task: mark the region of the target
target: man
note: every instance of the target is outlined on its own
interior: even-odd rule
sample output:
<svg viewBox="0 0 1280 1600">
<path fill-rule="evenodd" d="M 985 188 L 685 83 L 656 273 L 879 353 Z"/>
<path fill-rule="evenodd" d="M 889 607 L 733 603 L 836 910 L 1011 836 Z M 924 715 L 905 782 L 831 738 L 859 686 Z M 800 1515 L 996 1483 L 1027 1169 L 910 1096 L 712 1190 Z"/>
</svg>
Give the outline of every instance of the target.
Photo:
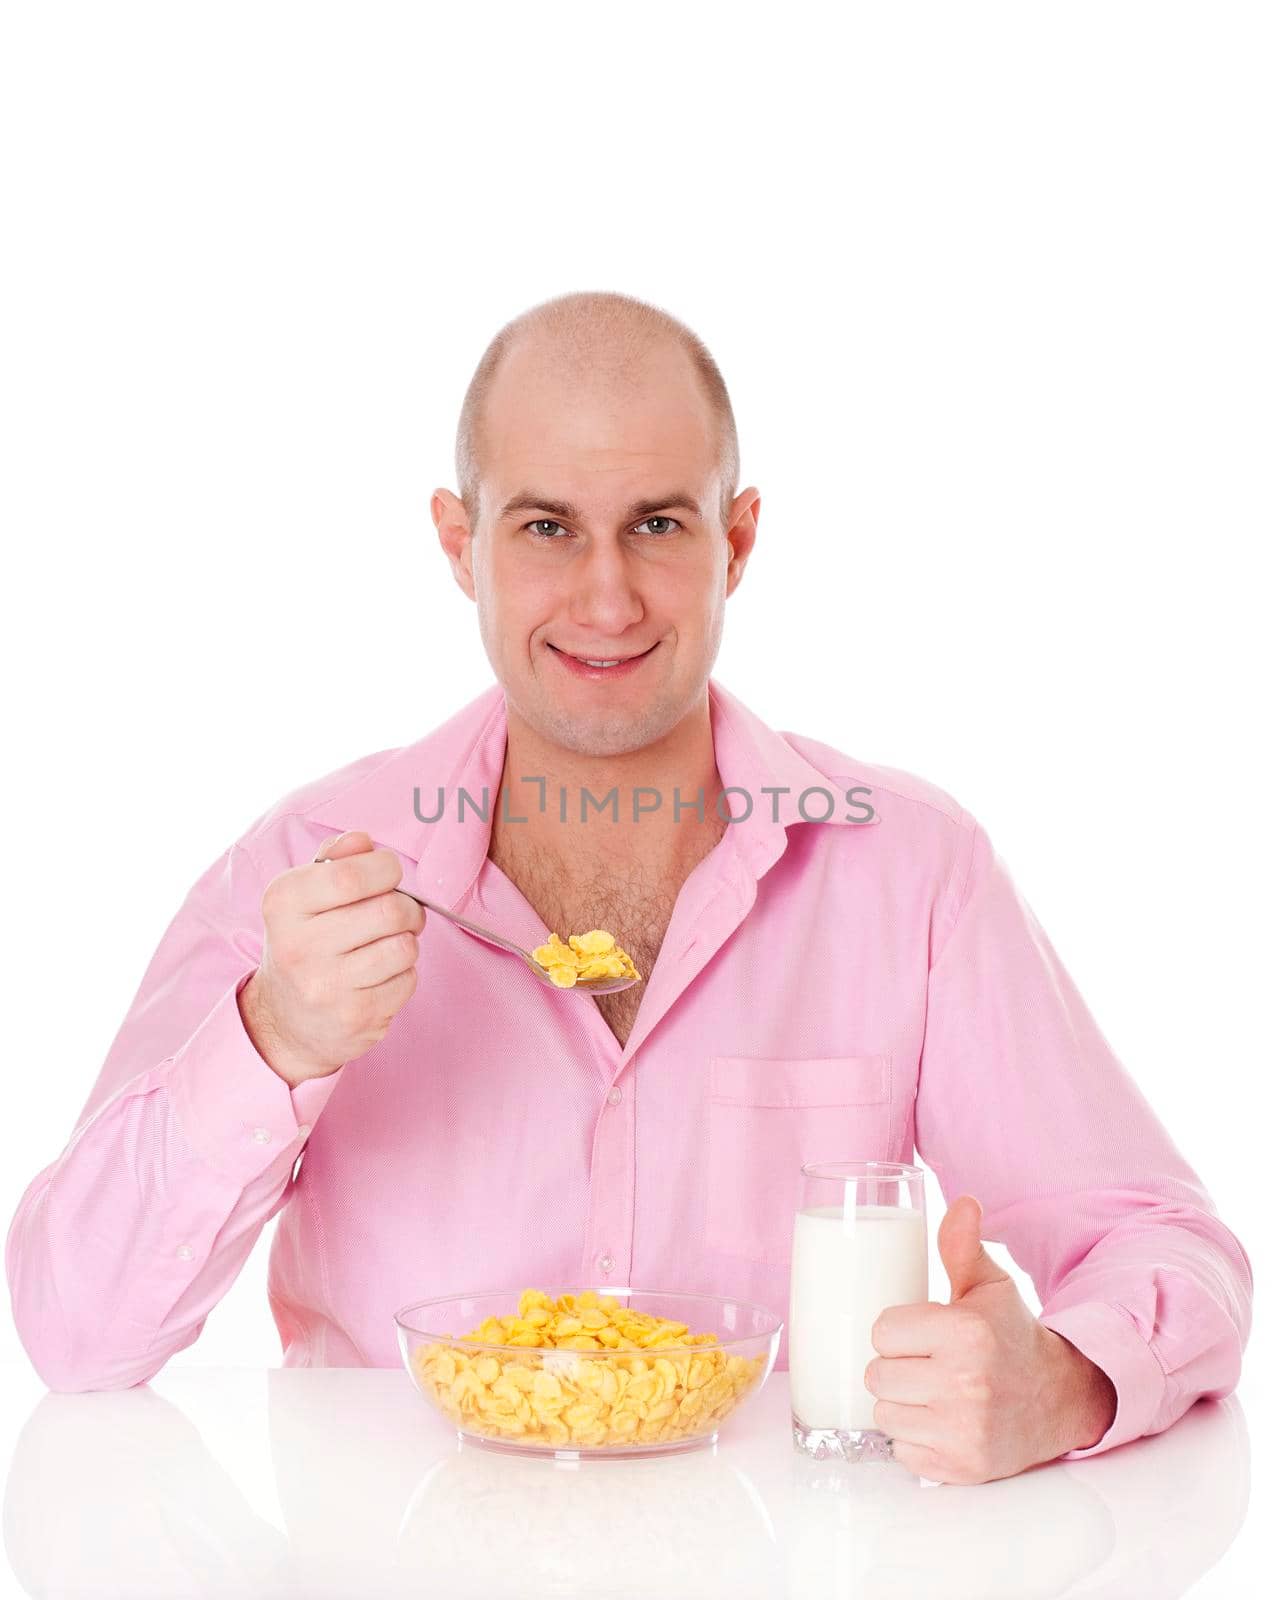
<svg viewBox="0 0 1280 1600">
<path fill-rule="evenodd" d="M 812 738 L 773 732 L 712 677 L 726 599 L 740 581 L 756 535 L 758 491 L 740 490 L 734 417 L 718 369 L 696 335 L 654 307 L 616 295 L 582 293 L 543 303 L 502 329 L 476 370 L 458 428 L 459 495 L 437 490 L 431 511 L 456 581 L 474 602 L 496 684 L 415 745 L 370 756 L 289 795 L 260 817 L 197 882 L 161 941 L 66 1150 L 29 1185 L 8 1233 L 7 1268 L 20 1335 L 44 1381 L 71 1390 L 141 1383 L 192 1341 L 274 1215 L 268 1294 L 288 1365 L 397 1365 L 392 1311 L 411 1300 L 479 1287 L 593 1282 L 732 1294 L 785 1312 L 797 1171 L 802 1161 L 854 1157 L 928 1161 L 950 1203 L 938 1233 L 951 1302 L 890 1307 L 878 1320 L 866 1382 L 899 1461 L 936 1481 L 984 1482 L 1060 1456 L 1082 1457 L 1168 1426 L 1199 1396 L 1231 1392 L 1248 1332 L 1253 1277 L 1247 1256 L 1119 1063 L 975 818 L 922 778 L 858 761 Z M 631 952 L 645 982 L 601 999 L 545 987 L 516 960 L 400 894 L 397 884 L 525 945 L 602 926 Z M 1001 1240 L 1031 1275 L 1044 1307 L 1035 1317 L 980 1241 Z"/>
</svg>

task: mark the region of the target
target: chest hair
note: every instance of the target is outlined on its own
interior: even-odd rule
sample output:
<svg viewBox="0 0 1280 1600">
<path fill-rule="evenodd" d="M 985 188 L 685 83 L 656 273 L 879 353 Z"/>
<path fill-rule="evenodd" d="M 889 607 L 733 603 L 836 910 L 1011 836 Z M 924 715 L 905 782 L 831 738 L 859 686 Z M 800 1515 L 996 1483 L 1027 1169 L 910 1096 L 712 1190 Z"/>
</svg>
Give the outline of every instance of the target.
<svg viewBox="0 0 1280 1600">
<path fill-rule="evenodd" d="M 711 850 L 723 830 L 724 824 L 698 834 L 693 858 L 660 868 L 646 861 L 616 856 L 576 860 L 567 872 L 563 857 L 535 844 L 522 843 L 516 850 L 506 837 L 494 837 L 489 857 L 517 886 L 547 927 L 564 937 L 596 928 L 605 928 L 632 957 L 638 970 L 646 979 L 652 974 L 681 885 L 700 858 Z M 644 994 L 644 984 L 635 984 L 625 990 L 592 998 L 615 1036 L 625 1044 Z"/>
</svg>

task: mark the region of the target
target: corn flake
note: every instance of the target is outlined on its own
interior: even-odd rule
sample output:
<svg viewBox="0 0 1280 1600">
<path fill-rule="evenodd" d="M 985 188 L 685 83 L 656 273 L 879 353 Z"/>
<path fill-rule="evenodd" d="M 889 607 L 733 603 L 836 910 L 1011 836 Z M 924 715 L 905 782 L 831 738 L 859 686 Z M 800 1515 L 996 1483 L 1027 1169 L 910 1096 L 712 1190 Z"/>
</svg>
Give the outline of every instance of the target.
<svg viewBox="0 0 1280 1600">
<path fill-rule="evenodd" d="M 638 978 L 639 974 L 630 955 L 618 945 L 611 934 L 604 930 L 596 929 L 581 935 L 571 935 L 566 943 L 553 931 L 546 943 L 534 949 L 533 957 L 547 972 L 556 986 L 565 988 L 591 980 L 622 977 Z"/>
<path fill-rule="evenodd" d="M 524 1290 L 514 1316 L 488 1318 L 452 1346 L 437 1342 L 418 1348 L 413 1359 L 415 1375 L 427 1394 L 456 1425 L 491 1436 L 561 1448 L 663 1443 L 710 1431 L 756 1386 L 767 1356 L 726 1355 L 714 1333 L 691 1334 L 686 1324 L 621 1307 L 616 1298 L 588 1290 L 552 1298 L 538 1289 Z M 511 1355 L 467 1351 L 466 1342 L 504 1346 Z M 582 940 L 609 938 L 598 929 Z M 598 1353 L 574 1359 L 577 1351 Z M 646 1353 L 657 1346 L 662 1355 Z"/>
</svg>

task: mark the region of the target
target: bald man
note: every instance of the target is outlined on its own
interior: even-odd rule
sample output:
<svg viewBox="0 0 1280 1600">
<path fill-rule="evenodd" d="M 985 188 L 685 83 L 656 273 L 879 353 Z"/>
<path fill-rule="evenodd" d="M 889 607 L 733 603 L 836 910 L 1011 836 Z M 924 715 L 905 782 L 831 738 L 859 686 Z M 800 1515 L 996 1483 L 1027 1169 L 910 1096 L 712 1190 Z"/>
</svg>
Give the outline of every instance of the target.
<svg viewBox="0 0 1280 1600">
<path fill-rule="evenodd" d="M 474 604 L 495 684 L 414 745 L 369 756 L 292 792 L 267 811 L 202 876 L 164 934 L 66 1150 L 30 1183 L 10 1230 L 7 1263 L 19 1332 L 50 1386 L 77 1389 L 141 1383 L 194 1338 L 273 1216 L 268 1295 L 288 1365 L 397 1365 L 394 1312 L 414 1300 L 484 1289 L 625 1285 L 723 1295 L 786 1313 L 798 1168 L 817 1159 L 927 1160 L 950 1203 L 937 1237 L 950 1299 L 886 1307 L 863 1354 L 876 1427 L 833 1435 L 820 1418 L 793 1418 L 796 1443 L 860 1451 L 888 1438 L 901 1464 L 938 1482 L 981 1483 L 1047 1460 L 1087 1456 L 1168 1426 L 1200 1396 L 1223 1397 L 1236 1384 L 1250 1317 L 1252 1270 L 1243 1248 L 1109 1046 L 980 824 L 949 795 L 919 777 L 859 760 L 813 737 L 773 731 L 713 677 L 727 599 L 741 582 L 756 535 L 760 493 L 739 488 L 735 420 L 718 367 L 696 334 L 656 307 L 618 294 L 567 294 L 504 326 L 482 358 L 461 409 L 456 492 L 436 490 L 431 511 L 455 581 Z M 531 948 L 558 934 L 606 928 L 632 955 L 643 981 L 605 997 L 550 989 L 509 955 L 420 906 L 426 899 Z M 1043 1306 L 1033 1315 L 981 1239 L 1001 1240 L 1032 1277 Z"/>
<path fill-rule="evenodd" d="M 483 645 L 506 699 L 508 740 L 501 785 L 513 792 L 526 775 L 545 776 L 551 792 L 657 789 L 663 796 L 705 796 L 701 814 L 656 807 L 634 823 L 574 805 L 569 826 L 548 806 L 517 825 L 496 812 L 490 854 L 554 930 L 610 929 L 644 972 L 652 971 L 681 885 L 729 825 L 711 802 L 719 788 L 706 690 L 721 638 L 725 602 L 741 579 L 753 542 L 761 497 L 753 487 L 734 494 L 738 470 L 736 427 L 719 372 L 696 340 L 647 309 L 616 298 L 587 296 L 554 303 L 511 326 L 484 358 L 463 408 L 458 449 L 459 495 L 437 489 L 430 508 L 456 581 L 476 606 Z M 619 1042 L 625 1043 L 645 990 L 638 986 L 596 1000 Z M 581 672 L 574 663 L 617 659 L 626 668 Z"/>
</svg>

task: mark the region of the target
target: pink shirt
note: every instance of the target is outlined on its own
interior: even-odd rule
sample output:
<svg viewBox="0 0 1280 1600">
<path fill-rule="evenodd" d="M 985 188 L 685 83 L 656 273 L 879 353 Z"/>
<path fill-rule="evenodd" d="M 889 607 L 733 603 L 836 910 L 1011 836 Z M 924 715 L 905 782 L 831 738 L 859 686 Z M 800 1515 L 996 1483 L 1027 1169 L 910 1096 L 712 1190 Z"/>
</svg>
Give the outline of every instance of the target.
<svg viewBox="0 0 1280 1600">
<path fill-rule="evenodd" d="M 1246 1253 L 1112 1051 L 981 826 L 945 792 L 906 772 L 866 764 L 812 738 L 774 732 L 712 678 L 709 695 L 716 763 L 723 782 L 747 790 L 752 806 L 684 882 L 628 1041 L 621 1046 L 589 997 L 547 990 L 513 958 L 428 913 L 416 992 L 379 1046 L 330 1075 L 290 1090 L 250 1044 L 235 999 L 260 960 L 263 886 L 340 830 L 362 828 L 401 858 L 405 886 L 533 947 L 550 931 L 487 853 L 491 824 L 456 795 L 497 806 L 506 740 L 505 695 L 496 684 L 415 745 L 371 755 L 282 799 L 198 879 L 161 940 L 65 1150 L 29 1183 L 7 1233 L 6 1264 L 18 1333 L 40 1377 L 54 1390 L 121 1387 L 143 1382 L 194 1341 L 273 1216 L 268 1295 L 288 1366 L 398 1366 L 393 1311 L 414 1299 L 479 1289 L 575 1282 L 680 1289 L 747 1298 L 786 1316 L 797 1171 L 804 1160 L 924 1158 L 948 1199 L 972 1191 L 984 1203 L 984 1237 L 1003 1243 L 1036 1284 L 1045 1321 L 1109 1374 L 1119 1397 L 1114 1426 L 1083 1457 L 1169 1426 L 1199 1395 L 1226 1396 L 1236 1384 L 1251 1314 L 1252 1270 Z M 537 790 L 511 795 L 510 815 L 527 815 Z"/>
</svg>

